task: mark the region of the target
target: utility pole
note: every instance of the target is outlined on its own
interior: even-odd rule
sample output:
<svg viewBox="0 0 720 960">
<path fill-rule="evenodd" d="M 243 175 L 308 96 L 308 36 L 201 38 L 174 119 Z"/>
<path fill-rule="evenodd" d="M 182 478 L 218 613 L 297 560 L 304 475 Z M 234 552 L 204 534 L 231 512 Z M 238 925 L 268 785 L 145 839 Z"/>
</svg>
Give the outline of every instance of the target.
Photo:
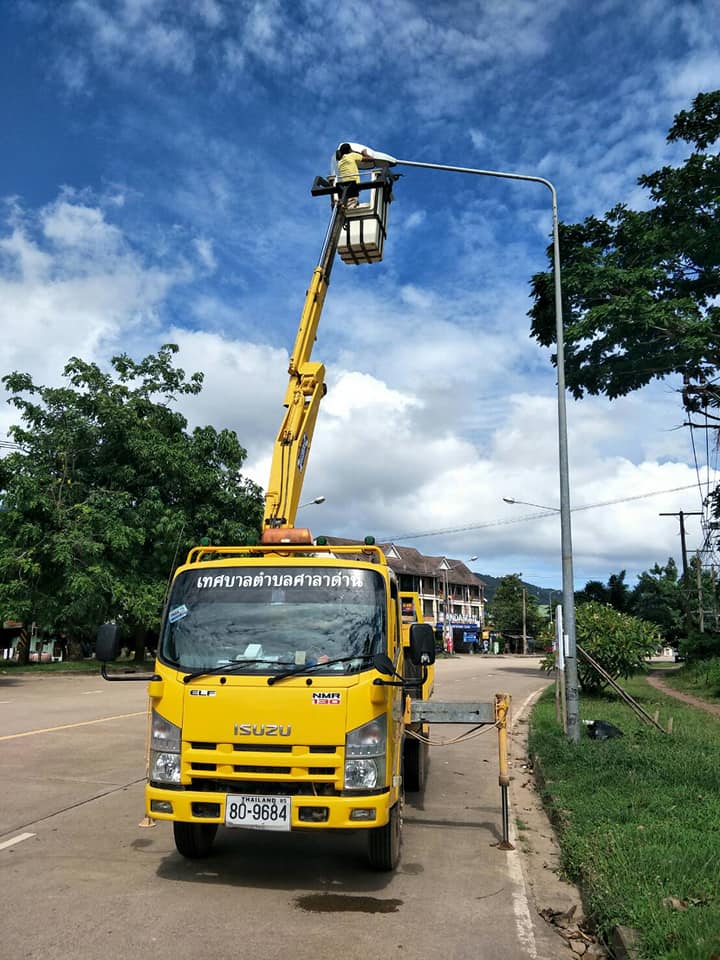
<svg viewBox="0 0 720 960">
<path fill-rule="evenodd" d="M 697 577 L 698 609 L 698 618 L 699 632 L 704 634 L 704 606 L 702 584 L 702 572 L 700 551 L 696 551 L 697 567 L 696 573 Z"/>
<path fill-rule="evenodd" d="M 522 628 L 523 654 L 527 654 L 527 641 L 526 618 L 527 596 L 527 590 L 524 586 L 522 589 Z"/>
<path fill-rule="evenodd" d="M 684 518 L 687 516 L 703 516 L 702 512 L 686 512 L 682 511 L 674 513 L 660 513 L 659 516 L 674 516 L 679 517 L 681 542 L 683 580 L 687 586 L 688 572 L 688 565 L 685 528 Z"/>
<path fill-rule="evenodd" d="M 686 541 L 685 524 L 684 520 L 686 516 L 703 516 L 702 512 L 685 512 L 681 510 L 675 513 L 670 512 L 666 513 L 660 513 L 659 516 L 674 516 L 679 517 L 680 528 L 682 563 L 683 601 L 685 608 L 686 631 L 690 629 L 690 606 L 688 596 L 689 585 L 688 580 L 688 576 L 689 570 L 688 565 Z"/>
</svg>

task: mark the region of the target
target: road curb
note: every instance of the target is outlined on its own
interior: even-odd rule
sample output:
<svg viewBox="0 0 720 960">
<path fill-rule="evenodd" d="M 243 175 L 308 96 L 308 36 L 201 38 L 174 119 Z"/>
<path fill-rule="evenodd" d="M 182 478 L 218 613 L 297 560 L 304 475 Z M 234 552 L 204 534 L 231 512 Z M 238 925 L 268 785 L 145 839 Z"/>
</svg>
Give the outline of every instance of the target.
<svg viewBox="0 0 720 960">
<path fill-rule="evenodd" d="M 640 932 L 632 928 L 620 925 L 614 928 L 608 940 L 607 946 L 614 960 L 638 960 L 639 950 Z M 532 773 L 535 784 L 536 791 L 549 822 L 556 833 L 563 828 L 563 818 L 556 811 L 548 809 L 544 798 L 548 793 L 546 781 L 540 759 L 536 754 L 531 758 L 532 768 Z M 582 903 L 582 894 L 580 888 L 576 887 L 581 905 Z"/>
</svg>

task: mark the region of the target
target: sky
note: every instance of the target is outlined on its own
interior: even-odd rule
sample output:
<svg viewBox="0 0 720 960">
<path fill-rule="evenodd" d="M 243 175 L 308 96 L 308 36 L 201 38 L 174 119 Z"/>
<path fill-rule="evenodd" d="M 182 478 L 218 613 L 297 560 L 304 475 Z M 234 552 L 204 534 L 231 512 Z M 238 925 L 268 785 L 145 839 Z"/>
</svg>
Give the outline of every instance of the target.
<svg viewBox="0 0 720 960">
<path fill-rule="evenodd" d="M 636 178 L 686 156 L 688 145 L 665 142 L 674 115 L 702 91 L 720 88 L 720 10 L 714 0 L 466 0 L 377 4 L 297 0 L 5 0 L 1 49 L 0 278 L 1 375 L 17 370 L 31 373 L 37 383 L 56 384 L 71 355 L 106 366 L 121 351 L 140 359 L 168 341 L 179 345 L 179 366 L 206 374 L 203 392 L 179 404 L 190 424 L 234 429 L 247 452 L 245 473 L 264 487 L 283 408 L 288 362 L 304 298 L 329 222 L 329 201 L 309 194 L 314 176 L 327 174 L 337 142 L 356 141 L 405 160 L 519 173 L 551 179 L 557 189 L 560 220 L 573 223 L 623 202 L 640 209 L 649 203 Z M 309 458 L 302 500 L 326 497 L 297 515 L 315 534 L 386 539 L 438 556 L 470 560 L 472 569 L 496 576 L 515 572 L 544 587 L 561 585 L 558 513 L 559 496 L 556 374 L 549 356 L 529 335 L 530 278 L 546 266 L 552 227 L 550 193 L 539 184 L 399 167 L 382 264 L 335 266 L 312 358 L 326 364 L 328 385 Z M 593 397 L 567 403 L 575 585 L 625 570 L 631 587 L 639 573 L 680 554 L 679 518 L 659 513 L 700 511 L 718 460 L 703 431 L 685 428 L 677 383 L 667 379 L 616 401 Z M 686 518 L 688 551 L 703 546 L 701 517 Z M 0 439 L 6 438 L 15 412 L 0 401 Z"/>
</svg>

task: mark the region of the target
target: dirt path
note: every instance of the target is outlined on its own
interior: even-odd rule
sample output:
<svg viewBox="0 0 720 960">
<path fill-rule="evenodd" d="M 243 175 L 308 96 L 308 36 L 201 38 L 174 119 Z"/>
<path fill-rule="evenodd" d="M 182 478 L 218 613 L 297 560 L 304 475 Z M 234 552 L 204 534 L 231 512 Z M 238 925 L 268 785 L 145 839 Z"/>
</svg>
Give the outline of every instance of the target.
<svg viewBox="0 0 720 960">
<path fill-rule="evenodd" d="M 668 695 L 683 702 L 716 716 L 720 716 L 720 704 L 711 703 L 695 696 L 676 690 L 668 685 L 662 680 L 660 672 L 649 672 L 647 679 L 649 684 L 655 688 Z"/>
</svg>

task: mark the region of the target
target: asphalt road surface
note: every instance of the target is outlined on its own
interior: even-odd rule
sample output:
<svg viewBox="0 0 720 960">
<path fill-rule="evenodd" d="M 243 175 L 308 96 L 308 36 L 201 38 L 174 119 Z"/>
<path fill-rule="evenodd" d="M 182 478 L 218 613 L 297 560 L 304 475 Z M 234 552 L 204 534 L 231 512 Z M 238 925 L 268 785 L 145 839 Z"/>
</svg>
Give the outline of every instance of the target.
<svg viewBox="0 0 720 960">
<path fill-rule="evenodd" d="M 371 960 L 385 955 L 408 958 L 546 960 L 562 955 L 527 902 L 518 851 L 500 851 L 501 823 L 496 734 L 493 729 L 466 744 L 433 747 L 425 793 L 407 796 L 402 861 L 395 875 L 376 874 L 367 867 L 364 835 L 278 834 L 220 830 L 211 859 L 188 863 L 175 852 L 170 824 L 143 825 L 144 754 L 147 724 L 144 683 L 106 683 L 98 676 L 59 675 L 0 677 L 0 768 L 2 772 L 2 803 L 0 808 L 1 954 L 13 960 L 110 960 L 115 958 L 191 960 L 275 960 L 339 956 L 344 960 Z M 435 699 L 492 701 L 496 692 L 510 692 L 515 710 L 547 682 L 536 660 L 462 655 L 437 662 Z M 435 725 L 432 737 L 446 740 L 465 728 Z"/>
</svg>

